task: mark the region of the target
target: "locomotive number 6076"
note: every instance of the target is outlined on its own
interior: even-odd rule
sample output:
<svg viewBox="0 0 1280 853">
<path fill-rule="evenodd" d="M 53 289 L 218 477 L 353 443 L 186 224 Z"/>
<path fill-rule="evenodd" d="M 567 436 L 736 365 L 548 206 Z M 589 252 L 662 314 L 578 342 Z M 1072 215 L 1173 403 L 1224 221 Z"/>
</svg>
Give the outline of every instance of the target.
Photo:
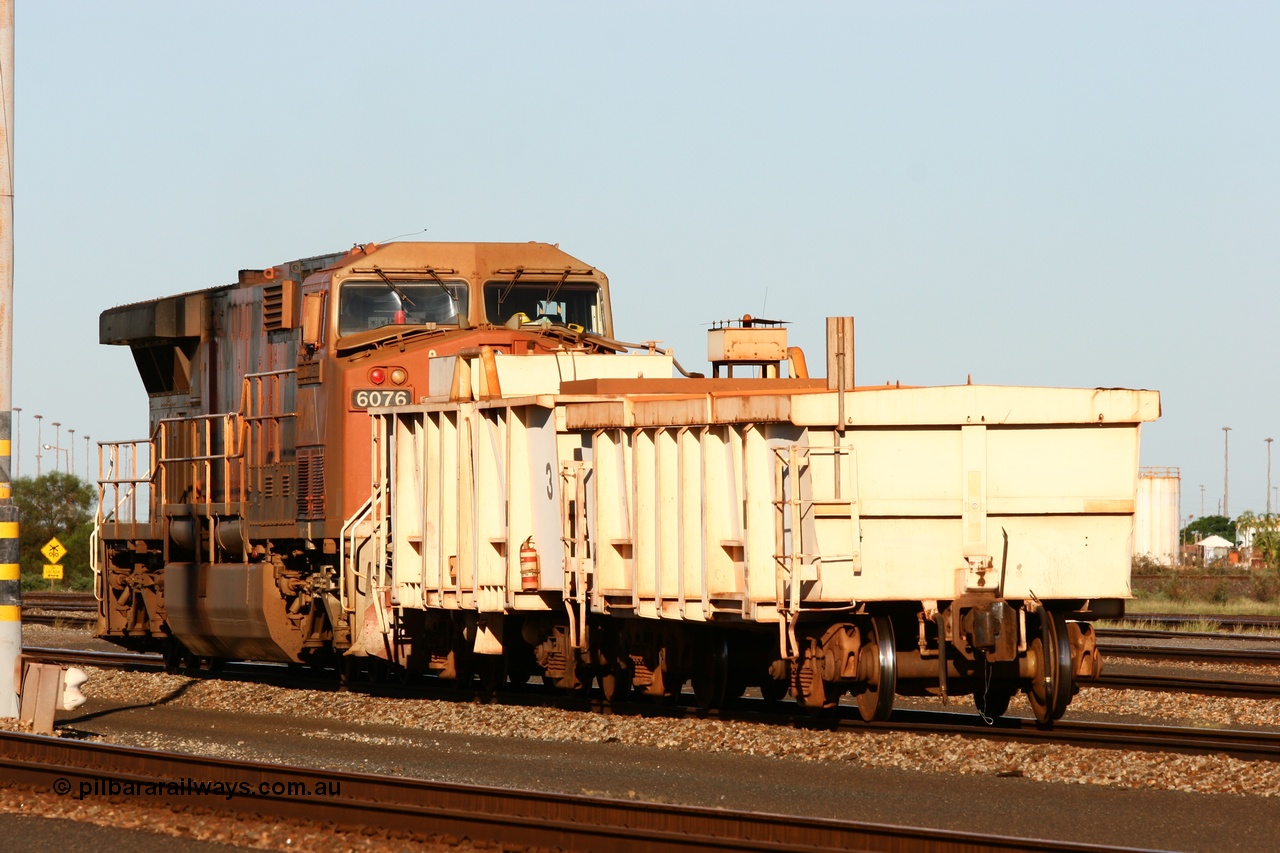
<svg viewBox="0 0 1280 853">
<path fill-rule="evenodd" d="M 371 407 L 408 405 L 413 399 L 409 389 L 400 388 L 401 389 L 356 389 L 352 390 L 351 405 L 353 409 L 366 409 Z"/>
</svg>

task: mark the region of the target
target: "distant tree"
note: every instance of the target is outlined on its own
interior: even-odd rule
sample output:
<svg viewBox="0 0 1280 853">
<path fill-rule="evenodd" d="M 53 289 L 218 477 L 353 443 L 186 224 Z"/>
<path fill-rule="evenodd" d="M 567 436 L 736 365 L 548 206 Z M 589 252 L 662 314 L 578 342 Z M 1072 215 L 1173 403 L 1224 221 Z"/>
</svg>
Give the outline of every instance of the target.
<svg viewBox="0 0 1280 853">
<path fill-rule="evenodd" d="M 61 562 L 64 568 L 64 585 L 85 588 L 91 575 L 88 543 L 93 524 L 94 490 L 89 484 L 70 474 L 52 471 L 37 478 L 23 477 L 13 482 L 13 503 L 20 511 L 20 564 L 24 588 L 38 588 L 46 583 L 43 579 L 43 567 L 47 562 L 40 549 L 55 536 L 68 550 Z"/>
<path fill-rule="evenodd" d="M 1181 538 L 1182 542 L 1191 544 L 1206 537 L 1216 535 L 1235 543 L 1236 539 L 1236 523 L 1224 516 L 1215 515 L 1201 517 L 1190 523 L 1182 530 Z"/>
<path fill-rule="evenodd" d="M 1251 543 L 1255 554 L 1261 557 L 1266 565 L 1274 567 L 1280 559 L 1280 517 L 1273 513 L 1257 515 L 1247 510 L 1236 519 L 1236 527 L 1239 532 L 1252 531 Z"/>
</svg>

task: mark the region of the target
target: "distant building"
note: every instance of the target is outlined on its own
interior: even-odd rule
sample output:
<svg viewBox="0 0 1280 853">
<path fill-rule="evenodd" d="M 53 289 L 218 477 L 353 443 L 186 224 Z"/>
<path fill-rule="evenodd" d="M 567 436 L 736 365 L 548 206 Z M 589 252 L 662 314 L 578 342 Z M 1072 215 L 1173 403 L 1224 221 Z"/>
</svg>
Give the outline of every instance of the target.
<svg viewBox="0 0 1280 853">
<path fill-rule="evenodd" d="M 1139 474 L 1134 524 L 1134 557 L 1144 557 L 1168 566 L 1177 562 L 1180 514 L 1180 469 L 1175 467 L 1149 467 L 1140 469 Z"/>
<path fill-rule="evenodd" d="M 1206 564 L 1214 560 L 1227 558 L 1234 544 L 1222 537 L 1214 535 L 1201 540 L 1196 544 L 1203 550 L 1203 559 Z"/>
</svg>

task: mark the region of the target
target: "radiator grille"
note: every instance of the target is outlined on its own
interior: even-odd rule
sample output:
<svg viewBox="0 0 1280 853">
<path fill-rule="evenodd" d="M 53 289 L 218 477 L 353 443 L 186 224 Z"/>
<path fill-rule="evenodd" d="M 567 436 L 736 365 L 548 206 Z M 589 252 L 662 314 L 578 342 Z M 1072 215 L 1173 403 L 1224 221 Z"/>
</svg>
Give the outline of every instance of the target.
<svg viewBox="0 0 1280 853">
<path fill-rule="evenodd" d="M 325 514 L 325 464 L 323 447 L 311 449 L 299 449 L 297 460 L 297 509 L 299 519 L 310 519 L 323 518 Z"/>
<path fill-rule="evenodd" d="M 264 332 L 293 328 L 293 306 L 296 281 L 285 280 L 266 285 L 263 289 L 262 315 Z"/>
</svg>

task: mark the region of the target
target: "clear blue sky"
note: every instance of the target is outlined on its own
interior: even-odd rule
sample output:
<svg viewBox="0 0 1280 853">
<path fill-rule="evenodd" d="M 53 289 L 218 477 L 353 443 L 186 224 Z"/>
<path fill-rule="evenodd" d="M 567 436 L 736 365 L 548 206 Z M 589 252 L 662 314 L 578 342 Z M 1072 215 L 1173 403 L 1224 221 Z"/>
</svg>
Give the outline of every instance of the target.
<svg viewBox="0 0 1280 853">
<path fill-rule="evenodd" d="M 705 361 L 705 323 L 748 312 L 792 320 L 792 339 L 821 364 L 823 316 L 856 315 L 858 380 L 925 384 L 980 383 L 1159 388 L 1165 417 L 1143 433 L 1142 464 L 1182 467 L 1184 513 L 1200 513 L 1199 484 L 1211 513 L 1223 493 L 1223 426 L 1231 426 L 1231 512 L 1265 509 L 1265 436 L 1280 437 L 1276 326 L 1280 321 L 1280 3 L 1045 3 L 603 4 L 599 3 L 17 2 L 15 365 L 14 405 L 21 407 L 22 474 L 34 473 L 35 415 L 94 438 L 141 437 L 147 403 L 127 350 L 97 346 L 97 314 L 113 305 L 226 283 L 238 271 L 411 232 L 432 240 L 549 240 L 610 274 L 620 337 L 664 339 L 689 367 Z"/>
</svg>

